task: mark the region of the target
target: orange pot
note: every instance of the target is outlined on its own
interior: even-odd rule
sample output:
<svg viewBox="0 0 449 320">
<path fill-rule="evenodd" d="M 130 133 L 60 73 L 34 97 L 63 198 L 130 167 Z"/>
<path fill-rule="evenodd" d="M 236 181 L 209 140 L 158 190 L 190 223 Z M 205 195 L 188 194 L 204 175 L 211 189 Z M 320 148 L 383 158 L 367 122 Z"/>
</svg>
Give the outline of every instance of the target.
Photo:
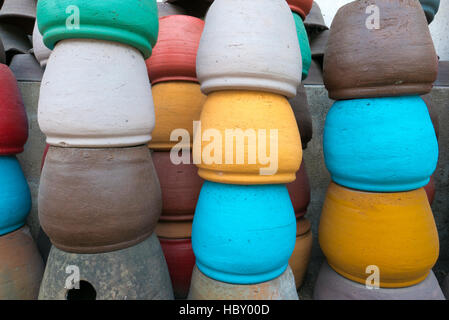
<svg viewBox="0 0 449 320">
<path fill-rule="evenodd" d="M 313 0 L 286 0 L 289 5 L 290 9 L 294 12 L 298 13 L 301 17 L 304 20 L 311 10 L 313 4 Z"/>
<path fill-rule="evenodd" d="M 174 239 L 182 239 L 191 238 L 192 230 L 192 225 L 193 221 L 159 221 L 156 227 L 155 231 L 159 238 Z"/>
<path fill-rule="evenodd" d="M 313 240 L 313 237 L 311 229 L 311 224 L 309 220 L 305 218 L 299 218 L 297 221 L 297 236 L 296 241 L 295 248 L 289 262 L 295 278 L 296 288 L 298 288 L 302 285 L 305 274 L 307 270 L 308 265 L 310 258 Z"/>
</svg>

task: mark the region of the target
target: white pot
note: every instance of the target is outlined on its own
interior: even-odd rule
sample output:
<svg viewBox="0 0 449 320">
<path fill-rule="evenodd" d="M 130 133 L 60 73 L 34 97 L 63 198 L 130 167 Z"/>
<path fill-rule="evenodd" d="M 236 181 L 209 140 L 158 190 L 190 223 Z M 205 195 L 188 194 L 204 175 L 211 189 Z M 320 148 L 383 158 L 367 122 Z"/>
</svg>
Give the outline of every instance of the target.
<svg viewBox="0 0 449 320">
<path fill-rule="evenodd" d="M 206 15 L 205 26 L 200 43 L 197 56 L 197 74 L 202 90 L 206 94 L 210 92 L 231 89 L 266 91 L 291 97 L 295 96 L 297 87 L 300 83 L 302 66 L 300 49 L 293 16 L 285 0 L 215 0 Z"/>
<path fill-rule="evenodd" d="M 51 50 L 46 47 L 43 42 L 43 38 L 37 26 L 37 22 L 36 21 L 33 31 L 32 39 L 33 45 L 33 51 L 36 58 L 39 62 L 42 68 L 45 68 L 46 66 L 51 53 Z"/>
<path fill-rule="evenodd" d="M 98 40 L 80 39 L 61 40 L 55 47 L 48 62 L 42 81 L 39 101 L 38 118 L 39 126 L 47 137 L 47 143 L 55 146 L 78 147 L 108 147 L 135 146 L 148 143 L 151 139 L 151 133 L 155 124 L 154 108 L 150 84 L 145 63 L 142 55 L 137 49 L 121 43 Z"/>
</svg>

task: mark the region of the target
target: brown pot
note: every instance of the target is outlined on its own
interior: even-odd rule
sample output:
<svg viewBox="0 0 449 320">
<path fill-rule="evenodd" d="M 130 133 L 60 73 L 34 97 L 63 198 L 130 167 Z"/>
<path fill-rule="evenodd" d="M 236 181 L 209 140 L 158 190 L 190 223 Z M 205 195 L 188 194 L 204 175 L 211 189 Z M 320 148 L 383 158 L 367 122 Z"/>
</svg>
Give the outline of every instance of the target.
<svg viewBox="0 0 449 320">
<path fill-rule="evenodd" d="M 151 157 L 146 146 L 127 148 L 94 149 L 62 148 L 50 146 L 41 175 L 38 199 L 39 217 L 42 227 L 55 246 L 64 251 L 82 253 L 98 253 L 127 248 L 144 240 L 151 235 L 160 216 L 162 205 L 160 187 Z"/>
<path fill-rule="evenodd" d="M 435 197 L 435 192 L 436 192 L 434 180 L 433 175 L 432 175 L 429 182 L 424 188 L 425 192 L 426 190 L 427 197 L 429 201 L 430 204 L 432 205 L 433 202 Z"/>
<path fill-rule="evenodd" d="M 207 277 L 195 265 L 193 272 L 188 300 L 298 300 L 298 296 L 294 284 L 294 280 L 292 271 L 290 267 L 279 277 L 270 281 L 251 285 L 240 285 L 220 282 Z"/>
<path fill-rule="evenodd" d="M 313 134 L 313 130 L 312 119 L 310 114 L 308 101 L 306 92 L 303 83 L 298 88 L 296 97 L 289 100 L 289 102 L 293 110 L 300 133 L 301 141 L 303 150 L 307 148 L 307 144 L 312 138 Z"/>
<path fill-rule="evenodd" d="M 28 227 L 23 227 L 18 230 L 0 237 L 0 300 L 33 300 L 37 299 L 40 285 L 44 270 L 43 262 L 35 243 L 29 231 Z"/>
<path fill-rule="evenodd" d="M 305 218 L 299 218 L 297 221 L 297 236 L 296 241 L 295 248 L 291 257 L 289 261 L 289 264 L 291 267 L 295 278 L 296 288 L 298 288 L 302 285 L 305 274 L 307 270 L 308 265 L 310 258 L 313 240 L 313 237 L 311 229 L 311 224 L 309 220 Z"/>
<path fill-rule="evenodd" d="M 287 189 L 288 189 L 295 213 L 297 218 L 304 216 L 306 214 L 308 206 L 310 202 L 310 187 L 306 169 L 304 161 L 302 161 L 300 169 L 296 174 L 296 179 L 294 182 L 287 184 Z"/>
<path fill-rule="evenodd" d="M 193 220 L 196 205 L 204 180 L 197 175 L 198 169 L 193 163 L 193 159 L 191 158 L 190 164 L 182 164 L 177 165 L 173 164 L 170 158 L 170 152 L 154 152 L 152 156 L 156 171 L 160 182 L 162 193 L 162 214 L 159 220 L 166 221 L 189 221 Z"/>
<path fill-rule="evenodd" d="M 424 13 L 419 2 L 415 0 L 392 1 L 388 0 L 362 0 L 352 2 L 340 8 L 332 22 L 329 40 L 324 60 L 324 81 L 329 93 L 329 97 L 335 100 L 374 97 L 425 94 L 431 91 L 433 82 L 437 79 L 438 60 Z M 368 29 L 366 24 L 370 17 L 366 12 L 368 5 L 375 5 L 379 8 L 380 16 L 380 29 Z"/>
<path fill-rule="evenodd" d="M 174 239 L 180 239 L 191 238 L 192 232 L 192 225 L 193 221 L 159 221 L 156 227 L 155 231 L 159 238 Z"/>
</svg>

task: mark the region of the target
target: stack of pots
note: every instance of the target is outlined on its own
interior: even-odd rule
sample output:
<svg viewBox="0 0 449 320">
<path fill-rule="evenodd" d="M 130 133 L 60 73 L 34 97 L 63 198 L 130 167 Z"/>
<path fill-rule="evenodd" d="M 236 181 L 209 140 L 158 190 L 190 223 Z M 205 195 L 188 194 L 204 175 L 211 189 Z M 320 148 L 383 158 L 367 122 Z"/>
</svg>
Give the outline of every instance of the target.
<svg viewBox="0 0 449 320">
<path fill-rule="evenodd" d="M 438 147 L 436 135 L 425 103 L 419 95 L 430 92 L 437 73 L 437 58 L 424 13 L 417 0 L 394 1 L 390 0 L 365 0 L 352 2 L 340 8 L 332 23 L 329 40 L 324 60 L 324 79 L 330 98 L 337 100 L 327 115 L 324 132 L 324 150 L 325 162 L 332 179 L 325 199 L 319 229 L 319 243 L 328 261 L 320 271 L 314 294 L 315 299 L 442 299 L 442 292 L 432 271 L 439 254 L 438 235 L 431 208 L 424 189 L 437 165 Z M 367 6 L 378 6 L 380 22 L 371 27 L 367 27 Z"/>
<path fill-rule="evenodd" d="M 195 17 L 184 15 L 170 15 L 159 19 L 159 33 L 158 40 L 151 57 L 146 62 L 152 87 L 155 111 L 157 122 L 148 147 L 153 151 L 152 156 L 160 183 L 162 192 L 162 213 L 156 231 L 166 258 L 176 298 L 185 299 L 188 294 L 195 259 L 192 248 L 191 237 L 192 222 L 196 205 L 203 181 L 197 174 L 197 168 L 192 162 L 191 151 L 192 141 L 178 141 L 180 134 L 185 133 L 187 137 L 192 138 L 194 121 L 199 121 L 202 107 L 206 98 L 201 92 L 196 75 L 196 57 L 199 44 L 204 25 L 203 21 Z M 179 161 L 179 152 L 187 156 L 186 161 Z"/>
<path fill-rule="evenodd" d="M 192 245 L 196 260 L 188 299 L 298 299 L 296 288 L 289 262 L 295 246 L 297 230 L 294 209 L 286 185 L 294 181 L 301 165 L 302 153 L 300 136 L 294 113 L 287 99 L 295 96 L 301 77 L 301 54 L 294 20 L 285 0 L 215 0 L 208 11 L 197 57 L 197 73 L 202 92 L 208 96 L 201 112 L 201 128 L 194 132 L 193 157 L 199 169 L 197 174 L 205 180 L 197 203 L 192 230 Z"/>
<path fill-rule="evenodd" d="M 37 7 L 38 25 L 45 45 L 53 51 L 48 61 L 41 87 L 38 111 L 39 126 L 46 136 L 49 147 L 42 171 L 38 198 L 40 223 L 53 245 L 49 255 L 39 295 L 41 299 L 173 299 L 173 294 L 167 267 L 158 239 L 154 232 L 162 207 L 161 190 L 152 159 L 147 147 L 155 122 L 152 94 L 144 59 L 149 58 L 158 36 L 157 4 L 155 0 L 107 1 L 69 0 L 40 0 Z M 67 268 L 77 270 L 78 278 L 67 284 Z"/>
<path fill-rule="evenodd" d="M 31 197 L 30 190 L 20 165 L 15 155 L 23 152 L 28 135 L 28 120 L 16 80 L 10 69 L 5 64 L 0 64 L 0 80 L 1 84 L 0 91 L 0 262 L 0 300 L 14 300 L 37 299 L 40 283 L 44 268 L 42 259 L 28 229 L 25 225 L 26 218 L 31 208 Z"/>
</svg>

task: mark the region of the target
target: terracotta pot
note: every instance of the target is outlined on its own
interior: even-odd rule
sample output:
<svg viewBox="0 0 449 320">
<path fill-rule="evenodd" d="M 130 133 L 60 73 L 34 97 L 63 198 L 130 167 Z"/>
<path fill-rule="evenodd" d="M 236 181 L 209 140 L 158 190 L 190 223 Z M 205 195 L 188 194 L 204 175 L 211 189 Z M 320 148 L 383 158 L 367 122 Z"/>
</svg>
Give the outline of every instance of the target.
<svg viewBox="0 0 449 320">
<path fill-rule="evenodd" d="M 196 71 L 196 60 L 197 52 L 201 36 L 204 26 L 204 22 L 200 19 L 194 17 L 183 15 L 174 15 L 160 18 L 159 23 L 159 32 L 158 41 L 153 51 L 153 54 L 146 62 L 151 83 L 154 84 L 167 81 L 183 80 L 197 82 Z"/>
<path fill-rule="evenodd" d="M 350 188 L 367 191 L 391 192 L 412 190 L 425 186 L 436 168 L 438 159 L 438 144 L 429 114 L 424 101 L 418 96 L 364 99 L 337 101 L 330 110 L 326 118 L 323 141 L 325 163 L 332 176 L 332 180 L 339 184 Z"/>
<path fill-rule="evenodd" d="M 159 221 L 156 227 L 155 232 L 159 238 L 172 239 L 180 239 L 191 238 L 192 234 L 192 220 L 188 221 Z"/>
<path fill-rule="evenodd" d="M 0 237 L 0 259 L 2 262 L 0 265 L 0 300 L 36 300 L 38 295 L 40 284 L 44 270 L 43 261 L 39 254 L 38 250 L 30 233 L 28 227 L 23 227 L 21 229 Z"/>
<path fill-rule="evenodd" d="M 398 96 L 429 93 L 437 76 L 438 62 L 433 43 L 423 11 L 418 1 L 414 0 L 395 1 L 387 0 L 371 0 L 369 1 L 354 1 L 340 8 L 333 20 L 326 52 L 324 59 L 324 81 L 329 93 L 329 97 L 335 100 L 387 96 Z M 367 6 L 372 4 L 379 7 L 380 29 L 367 28 L 366 24 L 369 17 L 366 12 Z"/>
<path fill-rule="evenodd" d="M 60 41 L 54 50 L 48 62 L 41 86 L 39 100 L 38 119 L 40 128 L 47 137 L 47 144 L 66 147 L 110 147 L 135 146 L 145 144 L 151 140 L 151 133 L 155 124 L 153 103 L 150 86 L 144 60 L 134 48 L 115 42 L 79 39 Z"/>
<path fill-rule="evenodd" d="M 311 52 L 308 36 L 303 22 L 301 18 L 297 13 L 293 13 L 294 18 L 298 37 L 300 46 L 302 61 L 302 80 L 306 79 L 311 65 L 311 59 L 312 61 Z"/>
<path fill-rule="evenodd" d="M 47 143 L 46 145 L 42 156 L 41 165 L 41 172 L 45 163 L 46 155 L 47 157 L 48 150 L 50 146 Z"/>
<path fill-rule="evenodd" d="M 0 156 L 0 236 L 18 229 L 24 225 L 29 212 L 31 208 L 31 194 L 26 180 L 19 163 L 15 156 Z"/>
<path fill-rule="evenodd" d="M 96 253 L 122 249 L 136 244 L 151 236 L 161 212 L 161 192 L 157 176 L 149 153 L 145 146 L 132 148 L 88 149 L 60 148 L 50 146 L 41 176 L 38 199 L 39 217 L 42 228 L 55 246 L 67 252 L 86 253 Z"/>
<path fill-rule="evenodd" d="M 438 141 L 439 137 L 439 116 L 437 111 L 431 100 L 430 94 L 422 96 L 422 98 L 425 102 L 434 128 L 437 139 Z"/>
<path fill-rule="evenodd" d="M 210 7 L 206 17 L 206 21 L 197 56 L 197 75 L 203 92 L 207 94 L 214 91 L 229 90 L 254 90 L 271 92 L 293 98 L 296 94 L 296 89 L 300 82 L 302 66 L 300 50 L 293 17 L 285 0 L 216 0 Z"/>
<path fill-rule="evenodd" d="M 325 261 L 320 270 L 314 290 L 314 300 L 444 300 L 443 293 L 432 270 L 425 280 L 416 285 L 410 287 L 389 289 L 384 288 L 374 289 L 367 288 L 365 284 L 360 284 L 349 280 L 336 273 Z"/>
<path fill-rule="evenodd" d="M 171 142 L 171 135 L 175 130 L 180 129 L 188 130 L 187 131 L 191 140 L 193 137 L 193 121 L 199 121 L 202 108 L 206 100 L 206 96 L 201 93 L 200 85 L 196 83 L 183 81 L 174 81 L 155 84 L 152 88 L 154 100 L 155 115 L 157 120 L 156 125 L 152 134 L 152 139 L 149 144 L 149 148 L 160 151 L 169 151 L 176 145 L 180 146 L 177 140 Z M 179 141 L 190 149 L 193 141 L 185 142 Z M 175 136 L 176 140 L 179 137 Z"/>
<path fill-rule="evenodd" d="M 430 204 L 431 206 L 433 202 L 435 197 L 435 185 L 433 175 L 432 175 L 429 182 L 424 188 L 426 192 Z"/>
<path fill-rule="evenodd" d="M 185 14 L 185 12 L 183 8 L 173 4 L 165 2 L 158 2 L 157 5 L 159 18 L 167 16 L 176 15 L 180 15 Z"/>
<path fill-rule="evenodd" d="M 311 10 L 312 8 L 313 0 L 287 0 L 287 2 L 291 10 L 301 16 L 302 20 L 304 20 Z"/>
<path fill-rule="evenodd" d="M 440 0 L 420 0 L 420 2 L 425 13 L 428 24 L 430 24 L 433 20 L 435 16 L 438 11 L 440 3 Z"/>
<path fill-rule="evenodd" d="M 299 218 L 297 221 L 297 232 L 295 248 L 291 257 L 290 256 L 289 264 L 291 267 L 294 275 L 296 287 L 298 290 L 302 284 L 306 273 L 310 258 L 313 240 L 310 221 L 305 218 Z"/>
<path fill-rule="evenodd" d="M 19 27 L 29 34 L 32 34 L 33 27 L 36 17 L 36 0 L 4 0 L 3 4 L 0 11 L 0 21 L 10 24 L 15 25 Z"/>
<path fill-rule="evenodd" d="M 298 300 L 298 296 L 294 284 L 294 279 L 292 271 L 289 266 L 282 275 L 270 281 L 257 284 L 247 285 L 239 285 L 222 282 L 211 279 L 205 275 L 195 266 L 193 273 L 188 299 L 191 300 Z"/>
<path fill-rule="evenodd" d="M 325 22 L 320 8 L 318 4 L 314 1 L 313 2 L 312 7 L 309 13 L 304 21 L 305 26 L 307 30 L 316 31 L 324 30 L 328 29 L 328 28 Z"/>
<path fill-rule="evenodd" d="M 201 129 L 196 132 L 195 141 L 204 140 L 198 148 L 194 147 L 194 157 L 201 152 L 202 158 L 198 173 L 203 179 L 220 183 L 241 184 L 267 184 L 288 183 L 295 180 L 295 175 L 301 165 L 302 151 L 300 137 L 292 109 L 286 98 L 275 94 L 252 91 L 239 91 L 230 90 L 209 94 L 203 108 L 201 115 Z M 233 134 L 238 137 L 240 133 L 246 133 L 251 139 L 231 139 Z M 263 164 L 264 160 L 259 155 L 259 151 L 270 159 Z M 277 145 L 271 143 L 270 136 L 274 139 L 277 131 Z M 226 152 L 226 145 L 234 147 L 234 152 Z M 261 135 L 261 139 L 255 144 L 256 135 Z M 242 157 L 242 152 L 248 152 L 249 156 Z M 210 139 L 210 135 L 219 137 Z M 249 144 L 248 140 L 253 140 L 253 144 Z M 231 133 L 230 128 L 237 128 Z M 266 149 L 257 150 L 266 146 Z M 263 133 L 266 137 L 264 142 Z M 254 146 L 249 149 L 248 145 Z M 216 154 L 210 151 L 215 150 Z"/>
<path fill-rule="evenodd" d="M 98 254 L 77 254 L 62 252 L 55 247 L 51 249 L 39 294 L 39 300 L 164 300 L 173 300 L 173 293 L 166 262 L 157 237 L 154 233 L 146 240 L 132 247 L 121 250 Z M 80 274 L 79 290 L 64 288 L 70 273 L 66 273 L 67 266 L 79 266 Z"/>
<path fill-rule="evenodd" d="M 326 196 L 321 217 L 319 229 L 319 239 L 320 245 L 331 267 L 341 275 L 351 280 L 364 284 L 367 277 L 366 268 L 371 265 L 377 266 L 380 271 L 380 287 L 389 288 L 397 288 L 415 285 L 425 279 L 438 258 L 439 248 L 438 235 L 431 209 L 425 192 L 423 188 L 408 192 L 390 193 L 368 193 L 345 188 L 331 182 Z"/>
<path fill-rule="evenodd" d="M 22 153 L 28 137 L 28 123 L 27 116 L 21 95 L 14 75 L 6 65 L 0 64 L 0 138 L 0 155 L 7 155 Z"/>
<path fill-rule="evenodd" d="M 313 136 L 313 125 L 311 115 L 309 109 L 308 98 L 305 90 L 304 85 L 301 84 L 297 90 L 297 96 L 289 100 L 289 102 L 293 110 L 299 130 L 301 139 L 302 147 L 303 150 L 307 148 L 307 144 L 309 143 Z"/>
<path fill-rule="evenodd" d="M 298 218 L 303 216 L 306 214 L 308 206 L 310 202 L 310 188 L 309 181 L 304 161 L 302 163 L 300 169 L 296 174 L 296 179 L 294 182 L 287 184 L 287 187 L 295 213 L 295 216 Z"/>
<path fill-rule="evenodd" d="M 296 237 L 296 223 L 293 207 L 287 189 L 284 185 L 271 185 L 249 186 L 222 184 L 205 181 L 202 188 L 196 209 L 192 229 L 192 244 L 196 259 L 197 266 L 206 276 L 219 281 L 237 284 L 253 284 L 269 281 L 281 275 L 288 266 L 288 261 L 294 249 Z"/>
<path fill-rule="evenodd" d="M 189 221 L 193 220 L 193 216 L 201 188 L 203 184 L 203 180 L 197 174 L 198 169 L 192 162 L 192 158 L 190 164 L 182 164 L 177 165 L 173 164 L 170 158 L 170 152 L 154 152 L 152 156 L 156 171 L 160 182 L 162 193 L 162 214 L 160 220 L 169 221 Z"/>
<path fill-rule="evenodd" d="M 37 20 L 36 22 L 33 31 L 32 39 L 33 45 L 33 52 L 36 58 L 40 64 L 42 68 L 45 68 L 52 51 L 45 46 L 43 42 L 43 39 L 41 33 L 40 34 L 37 24 Z"/>
<path fill-rule="evenodd" d="M 16 54 L 12 59 L 9 66 L 11 70 L 14 74 L 17 80 L 17 81 L 38 82 L 42 80 L 43 75 L 43 71 L 41 67 L 33 54 L 30 53 L 26 54 Z"/>
<path fill-rule="evenodd" d="M 132 0 L 124 2 L 120 0 L 97 1 L 83 0 L 39 0 L 37 7 L 38 23 L 45 44 L 49 49 L 53 49 L 58 41 L 69 39 L 95 39 L 119 42 L 133 47 L 140 51 L 146 60 L 151 56 L 152 48 L 156 44 L 158 32 L 158 15 L 156 0 Z M 70 19 L 71 15 L 76 15 L 76 11 L 68 8 L 79 8 L 80 22 L 76 26 L 76 18 Z M 66 25 L 70 23 L 70 29 Z"/>
<path fill-rule="evenodd" d="M 192 273 L 195 263 L 195 257 L 192 248 L 191 239 L 182 239 L 176 240 L 159 238 L 164 253 L 171 279 L 175 297 L 177 299 L 186 299 L 189 291 Z"/>
</svg>

